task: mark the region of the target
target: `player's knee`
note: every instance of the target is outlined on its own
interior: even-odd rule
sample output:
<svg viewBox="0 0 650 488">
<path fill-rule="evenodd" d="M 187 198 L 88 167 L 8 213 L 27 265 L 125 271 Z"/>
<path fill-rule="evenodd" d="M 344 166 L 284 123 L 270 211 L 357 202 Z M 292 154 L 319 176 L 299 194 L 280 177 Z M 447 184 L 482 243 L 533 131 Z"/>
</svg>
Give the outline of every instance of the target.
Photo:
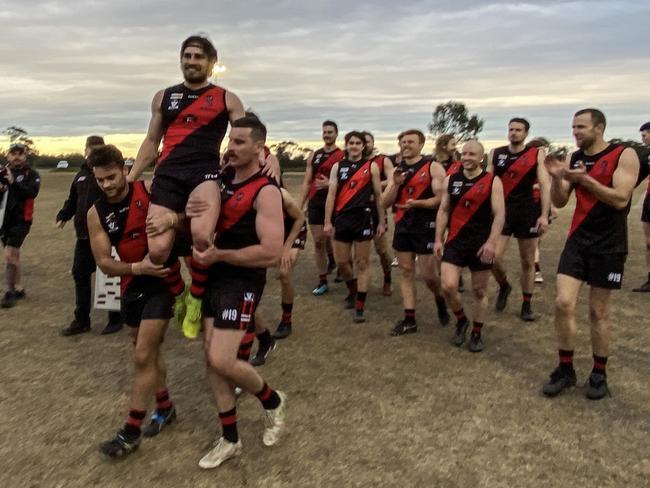
<svg viewBox="0 0 650 488">
<path fill-rule="evenodd" d="M 153 348 L 140 345 L 136 343 L 136 347 L 134 353 L 134 365 L 137 370 L 145 369 L 153 364 L 155 359 L 155 353 Z"/>
<path fill-rule="evenodd" d="M 411 273 L 411 275 L 414 271 L 414 263 L 407 259 L 399 259 L 398 262 L 398 266 L 401 272 L 404 273 Z"/>
<path fill-rule="evenodd" d="M 235 358 L 223 357 L 223 355 L 217 356 L 212 355 L 209 359 L 209 363 L 212 369 L 221 376 L 228 377 L 232 376 L 232 372 L 235 362 Z"/>
<path fill-rule="evenodd" d="M 417 269 L 417 277 L 422 280 L 428 285 L 431 285 L 435 280 L 435 276 L 432 267 L 425 267 L 419 266 Z"/>
<path fill-rule="evenodd" d="M 353 268 L 351 263 L 348 261 L 344 261 L 342 262 L 337 262 L 337 266 L 340 273 L 343 277 L 348 277 L 352 276 L 353 272 Z"/>
<path fill-rule="evenodd" d="M 522 269 L 527 270 L 533 269 L 535 264 L 534 252 L 530 255 L 526 255 L 521 257 L 521 263 Z"/>
<path fill-rule="evenodd" d="M 153 264 L 164 264 L 167 260 L 171 249 L 166 248 L 161 242 L 157 242 L 155 243 L 150 243 L 149 248 L 149 257 Z"/>
<path fill-rule="evenodd" d="M 563 315 L 570 315 L 574 313 L 575 309 L 575 305 L 574 301 L 568 298 L 558 294 L 555 301 L 556 313 Z"/>
<path fill-rule="evenodd" d="M 200 251 L 204 251 L 208 249 L 212 244 L 211 239 L 209 234 L 202 230 L 196 232 L 192 231 L 192 245 L 196 250 Z"/>
<path fill-rule="evenodd" d="M 19 263 L 19 257 L 20 255 L 18 250 L 14 248 L 7 246 L 4 251 L 5 261 L 7 264 L 18 265 Z"/>
<path fill-rule="evenodd" d="M 354 262 L 357 270 L 362 271 L 366 271 L 368 268 L 368 258 L 366 257 L 357 257 Z"/>
<path fill-rule="evenodd" d="M 289 284 L 292 270 L 290 265 L 290 267 L 286 269 L 284 268 L 279 269 L 278 276 L 278 278 L 282 285 L 286 285 Z"/>
<path fill-rule="evenodd" d="M 451 296 L 455 294 L 457 290 L 458 281 L 456 280 L 444 280 L 444 278 L 441 284 L 442 293 L 447 297 Z"/>
<path fill-rule="evenodd" d="M 608 312 L 607 308 L 599 305 L 590 305 L 589 309 L 589 313 L 590 321 L 593 325 L 598 325 L 604 323 L 608 318 Z"/>
<path fill-rule="evenodd" d="M 478 286 L 474 285 L 473 287 L 472 285 L 472 292 L 474 296 L 477 300 L 483 300 L 487 295 L 487 291 L 486 287 L 482 285 Z"/>
</svg>

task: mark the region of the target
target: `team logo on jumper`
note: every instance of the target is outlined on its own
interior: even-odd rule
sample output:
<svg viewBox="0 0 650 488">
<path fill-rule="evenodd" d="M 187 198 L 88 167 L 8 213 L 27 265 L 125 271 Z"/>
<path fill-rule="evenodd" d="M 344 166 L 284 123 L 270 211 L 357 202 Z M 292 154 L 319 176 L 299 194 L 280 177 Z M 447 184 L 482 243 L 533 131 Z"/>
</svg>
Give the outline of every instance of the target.
<svg viewBox="0 0 650 488">
<path fill-rule="evenodd" d="M 455 181 L 454 183 L 453 181 L 452 187 L 451 194 L 455 196 L 456 196 L 460 195 L 463 184 L 462 181 Z"/>
<path fill-rule="evenodd" d="M 571 169 L 576 169 L 578 167 L 582 165 L 585 165 L 585 162 L 583 160 L 579 160 L 574 163 L 571 164 Z"/>
<path fill-rule="evenodd" d="M 499 166 L 503 166 L 506 164 L 507 156 L 508 158 L 507 154 L 500 154 L 498 157 L 497 165 Z"/>
<path fill-rule="evenodd" d="M 24 179 L 24 175 L 21 174 L 16 177 L 16 181 L 19 183 L 23 181 Z"/>
<path fill-rule="evenodd" d="M 179 107 L 179 101 L 177 100 L 170 100 L 170 104 L 168 110 L 177 110 Z"/>
<path fill-rule="evenodd" d="M 110 233 L 116 232 L 118 229 L 116 214 L 113 211 L 106 216 L 105 220 L 108 231 Z"/>
</svg>

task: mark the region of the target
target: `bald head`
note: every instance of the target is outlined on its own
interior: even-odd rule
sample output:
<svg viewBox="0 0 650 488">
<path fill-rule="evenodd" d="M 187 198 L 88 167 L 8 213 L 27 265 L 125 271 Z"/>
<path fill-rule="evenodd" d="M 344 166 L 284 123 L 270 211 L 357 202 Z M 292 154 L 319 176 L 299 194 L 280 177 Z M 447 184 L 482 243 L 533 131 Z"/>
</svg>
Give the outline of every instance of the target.
<svg viewBox="0 0 650 488">
<path fill-rule="evenodd" d="M 471 140 L 467 142 L 466 142 L 463 147 L 463 152 L 468 151 L 474 152 L 480 155 L 481 159 L 483 157 L 485 152 L 484 149 L 483 145 L 477 140 Z"/>
<path fill-rule="evenodd" d="M 470 140 L 463 145 L 461 156 L 461 161 L 465 170 L 472 171 L 480 167 L 485 153 L 483 145 L 478 140 Z"/>
</svg>

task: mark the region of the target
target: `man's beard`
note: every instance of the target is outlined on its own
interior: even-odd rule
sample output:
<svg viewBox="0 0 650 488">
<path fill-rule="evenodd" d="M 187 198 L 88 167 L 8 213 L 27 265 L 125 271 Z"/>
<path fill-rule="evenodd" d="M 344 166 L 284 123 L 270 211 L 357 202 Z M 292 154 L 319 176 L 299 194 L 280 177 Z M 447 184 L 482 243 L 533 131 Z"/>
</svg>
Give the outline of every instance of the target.
<svg viewBox="0 0 650 488">
<path fill-rule="evenodd" d="M 207 73 L 201 72 L 192 72 L 190 73 L 186 71 L 183 72 L 185 81 L 186 81 L 190 83 L 201 83 L 206 81 L 208 77 Z"/>
<path fill-rule="evenodd" d="M 593 145 L 595 141 L 595 137 L 585 137 L 578 143 L 578 147 L 583 150 L 585 150 L 589 148 Z"/>
<path fill-rule="evenodd" d="M 523 138 L 519 140 L 513 139 L 511 139 L 510 142 L 513 145 L 520 145 L 524 143 L 525 139 Z"/>
</svg>

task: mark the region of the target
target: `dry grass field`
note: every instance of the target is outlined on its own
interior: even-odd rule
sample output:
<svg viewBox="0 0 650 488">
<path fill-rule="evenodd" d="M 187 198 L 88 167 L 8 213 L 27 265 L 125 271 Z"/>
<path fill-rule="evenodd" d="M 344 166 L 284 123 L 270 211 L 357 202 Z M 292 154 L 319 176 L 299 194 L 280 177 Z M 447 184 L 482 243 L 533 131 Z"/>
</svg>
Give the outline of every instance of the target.
<svg viewBox="0 0 650 488">
<path fill-rule="evenodd" d="M 289 434 L 276 448 L 265 448 L 260 440 L 264 422 L 257 400 L 245 396 L 239 401 L 240 433 L 244 446 L 243 456 L 212 471 L 201 471 L 196 463 L 210 445 L 219 423 L 206 386 L 200 343 L 185 340 L 172 323 L 164 345 L 171 393 L 179 412 L 179 421 L 153 440 L 145 440 L 136 454 L 116 463 L 102 459 L 96 447 L 123 423 L 129 389 L 131 341 L 128 331 L 105 337 L 99 335 L 106 314 L 95 311 L 92 333 L 65 339 L 58 333 L 71 319 L 74 296 L 70 271 L 74 238 L 71 224 L 61 231 L 53 227 L 55 214 L 65 198 L 72 173 L 44 173 L 32 231 L 22 253 L 28 298 L 13 309 L 0 311 L 0 487 L 9 487 L 286 487 L 643 487 L 650 476 L 650 296 L 631 292 L 646 276 L 639 216 L 643 188 L 636 193 L 630 219 L 630 249 L 623 290 L 615 294 L 612 305 L 613 339 L 608 370 L 612 396 L 596 403 L 586 399 L 580 387 L 552 400 L 542 397 L 540 390 L 557 361 L 553 324 L 554 273 L 572 212 L 563 210 L 543 243 L 542 261 L 546 282 L 535 291 L 534 307 L 540 318 L 531 326 L 518 320 L 519 290 L 517 285 L 505 313 L 490 312 L 485 330 L 486 350 L 478 355 L 448 345 L 452 329 L 438 326 L 433 301 L 422 286 L 419 290 L 418 334 L 397 338 L 388 336 L 389 328 L 402 315 L 399 291 L 387 298 L 380 295 L 381 278 L 377 262 L 367 306 L 368 323 L 356 326 L 342 304 L 346 287 L 331 283 L 330 293 L 317 299 L 310 294 L 316 278 L 309 241 L 296 270 L 297 295 L 294 313 L 294 334 L 280 344 L 261 371 L 271 385 L 287 392 L 289 400 Z M 592 365 L 584 290 L 578 310 L 579 332 L 576 359 L 579 385 L 585 381 Z M 261 308 L 274 327 L 279 317 L 279 287 L 271 272 Z M 518 269 L 515 245 L 508 252 L 512 281 L 517 283 Z M 299 177 L 286 178 L 290 189 L 296 191 Z M 490 299 L 494 302 L 495 284 L 491 283 Z"/>
</svg>

